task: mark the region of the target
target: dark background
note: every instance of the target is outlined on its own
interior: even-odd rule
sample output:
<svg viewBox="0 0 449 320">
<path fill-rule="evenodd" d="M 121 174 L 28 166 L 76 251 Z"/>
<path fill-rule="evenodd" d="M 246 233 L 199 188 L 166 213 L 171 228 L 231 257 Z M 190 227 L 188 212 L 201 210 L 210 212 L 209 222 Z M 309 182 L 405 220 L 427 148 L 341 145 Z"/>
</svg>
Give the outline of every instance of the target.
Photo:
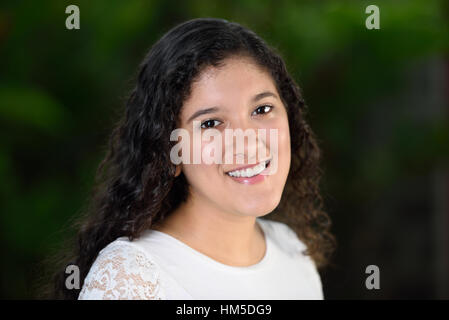
<svg viewBox="0 0 449 320">
<path fill-rule="evenodd" d="M 449 8 L 446 1 L 270 1 L 250 0 L 228 1 L 97 1 L 8 1 L 0 5 L 0 251 L 0 299 L 33 298 L 37 292 L 32 285 L 39 274 L 36 264 L 51 253 L 68 234 L 65 230 L 81 212 L 94 179 L 95 170 L 105 152 L 106 139 L 130 89 L 139 63 L 153 43 L 173 26 L 191 18 L 216 17 L 238 22 L 252 29 L 282 53 L 290 71 L 302 88 L 310 110 L 309 120 L 320 141 L 323 152 L 323 192 L 339 245 L 332 267 L 321 274 L 326 299 L 416 299 L 449 298 Z M 380 290 L 367 290 L 365 286 L 365 268 L 372 263 L 380 268 Z M 367 30 L 365 9 L 370 3 L 380 7 L 380 30 Z M 80 10 L 80 30 L 67 30 L 65 7 L 71 4 L 78 5 Z"/>
</svg>

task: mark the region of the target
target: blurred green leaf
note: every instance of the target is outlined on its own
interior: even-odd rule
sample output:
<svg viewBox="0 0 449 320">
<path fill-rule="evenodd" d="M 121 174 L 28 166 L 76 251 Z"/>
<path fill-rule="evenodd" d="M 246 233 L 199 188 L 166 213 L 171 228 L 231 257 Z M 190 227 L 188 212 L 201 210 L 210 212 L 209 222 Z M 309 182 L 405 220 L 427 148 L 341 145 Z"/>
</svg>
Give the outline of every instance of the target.
<svg viewBox="0 0 449 320">
<path fill-rule="evenodd" d="M 0 119 L 6 122 L 19 126 L 28 126 L 49 133 L 56 133 L 62 130 L 67 120 L 67 115 L 62 105 L 48 94 L 35 88 L 24 88 L 0 86 Z"/>
</svg>

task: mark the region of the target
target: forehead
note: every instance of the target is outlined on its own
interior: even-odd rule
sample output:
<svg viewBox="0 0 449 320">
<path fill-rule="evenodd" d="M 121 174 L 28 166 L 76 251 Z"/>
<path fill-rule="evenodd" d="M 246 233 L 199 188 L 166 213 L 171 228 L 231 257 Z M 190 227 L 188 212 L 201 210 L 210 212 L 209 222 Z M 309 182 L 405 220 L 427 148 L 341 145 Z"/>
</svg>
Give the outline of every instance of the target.
<svg viewBox="0 0 449 320">
<path fill-rule="evenodd" d="M 219 106 L 225 108 L 230 108 L 238 106 L 246 102 L 256 94 L 265 91 L 271 91 L 277 93 L 276 87 L 274 81 L 267 71 L 256 64 L 250 58 L 238 57 L 225 59 L 222 66 L 218 67 L 209 66 L 204 69 L 192 84 L 189 98 L 184 103 L 180 117 L 186 116 L 190 113 L 205 107 Z"/>
</svg>

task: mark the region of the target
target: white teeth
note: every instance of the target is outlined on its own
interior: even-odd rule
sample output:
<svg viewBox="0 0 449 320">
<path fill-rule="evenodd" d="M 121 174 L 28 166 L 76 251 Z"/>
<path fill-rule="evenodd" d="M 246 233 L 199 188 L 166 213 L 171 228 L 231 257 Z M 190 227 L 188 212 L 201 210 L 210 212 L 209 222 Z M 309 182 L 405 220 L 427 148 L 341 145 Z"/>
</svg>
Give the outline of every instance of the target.
<svg viewBox="0 0 449 320">
<path fill-rule="evenodd" d="M 228 176 L 229 175 L 233 177 L 251 177 L 260 174 L 266 167 L 267 162 L 264 161 L 264 162 L 259 163 L 258 165 L 252 168 L 250 168 L 228 172 Z"/>
</svg>

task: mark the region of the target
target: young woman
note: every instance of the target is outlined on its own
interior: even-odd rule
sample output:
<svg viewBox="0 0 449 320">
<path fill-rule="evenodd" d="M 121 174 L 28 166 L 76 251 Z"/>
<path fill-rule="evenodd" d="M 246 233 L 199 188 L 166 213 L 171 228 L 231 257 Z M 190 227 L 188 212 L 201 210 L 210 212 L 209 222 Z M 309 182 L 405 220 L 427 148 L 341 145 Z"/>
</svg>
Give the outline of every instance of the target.
<svg viewBox="0 0 449 320">
<path fill-rule="evenodd" d="M 151 49 L 141 65 L 136 85 L 126 105 L 126 112 L 111 136 L 109 152 L 99 168 L 100 183 L 94 192 L 90 210 L 80 227 L 74 257 L 68 263 L 80 267 L 81 289 L 70 289 L 65 286 L 67 274 L 60 272 L 56 279 L 57 297 L 77 299 L 324 299 L 318 268 L 326 265 L 335 245 L 328 215 L 323 211 L 319 188 L 320 169 L 318 165 L 320 152 L 313 134 L 305 119 L 305 105 L 298 86 L 289 75 L 280 56 L 253 32 L 238 24 L 219 19 L 202 18 L 188 21 L 177 26 L 164 35 Z M 173 130 L 182 128 L 189 134 L 183 142 L 195 146 L 194 136 L 208 131 L 276 129 L 275 138 L 257 138 L 258 148 L 265 150 L 265 158 L 249 153 L 249 139 L 240 153 L 231 153 L 232 162 L 204 163 L 174 163 L 171 151 L 176 143 L 170 139 Z M 200 139 L 200 144 L 190 149 L 191 153 L 204 150 L 210 142 Z M 223 143 L 223 152 L 228 146 Z"/>
</svg>

